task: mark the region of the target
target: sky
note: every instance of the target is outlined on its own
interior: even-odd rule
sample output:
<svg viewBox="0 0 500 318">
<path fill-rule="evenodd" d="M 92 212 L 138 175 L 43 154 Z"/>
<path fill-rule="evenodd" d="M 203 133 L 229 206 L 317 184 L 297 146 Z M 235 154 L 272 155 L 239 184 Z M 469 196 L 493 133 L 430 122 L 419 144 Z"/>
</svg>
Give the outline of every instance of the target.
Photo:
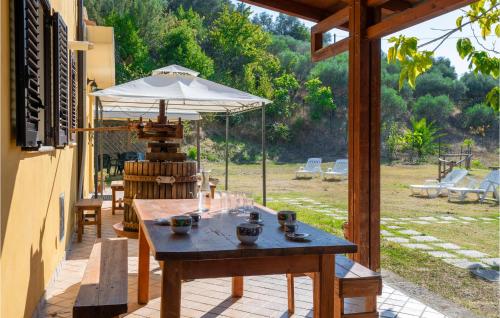
<svg viewBox="0 0 500 318">
<path fill-rule="evenodd" d="M 417 25 L 386 37 L 382 38 L 382 50 L 386 53 L 389 46 L 387 39 L 400 34 L 407 36 L 414 36 L 420 39 L 419 44 L 440 36 L 446 32 L 436 29 L 450 29 L 456 26 L 456 19 L 462 13 L 459 9 L 449 13 Z M 458 37 L 469 37 L 475 46 L 478 46 L 474 39 L 472 30 L 464 27 L 463 32 L 458 32 L 453 35 L 438 48 L 435 53 L 435 57 L 448 57 L 459 76 L 468 71 L 468 62 L 460 58 L 456 49 L 456 42 Z M 498 52 L 500 39 L 493 36 L 487 37 L 486 46 L 490 48 L 494 47 Z M 250 6 L 255 14 L 262 12 L 267 12 L 274 15 L 278 13 L 255 6 Z M 335 30 L 337 40 L 344 38 L 348 36 L 347 32 Z M 301 20 L 309 27 L 315 24 L 305 20 Z M 433 50 L 435 45 L 431 44 L 423 49 Z M 232 0 L 235 3 L 241 2 L 240 1 Z M 475 33 L 479 34 L 476 28 Z"/>
</svg>

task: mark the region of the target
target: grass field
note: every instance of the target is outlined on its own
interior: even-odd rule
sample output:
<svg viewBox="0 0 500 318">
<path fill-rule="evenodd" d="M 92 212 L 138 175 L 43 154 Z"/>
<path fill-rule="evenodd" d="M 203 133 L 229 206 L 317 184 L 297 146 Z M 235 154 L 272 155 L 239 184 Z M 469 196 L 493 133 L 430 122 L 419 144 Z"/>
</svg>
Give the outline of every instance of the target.
<svg viewBox="0 0 500 318">
<path fill-rule="evenodd" d="M 457 245 L 462 249 L 475 251 L 487 254 L 491 258 L 499 258 L 499 210 L 497 205 L 491 201 L 481 204 L 473 200 L 461 204 L 448 202 L 446 198 L 427 199 L 410 196 L 409 184 L 417 184 L 437 176 L 437 167 L 433 165 L 411 166 L 385 166 L 381 167 L 381 201 L 382 229 L 396 233 L 395 227 L 401 227 L 419 232 L 423 235 L 435 237 L 440 241 Z M 477 313 L 483 317 L 498 317 L 498 285 L 475 278 L 467 270 L 448 264 L 441 259 L 430 255 L 422 250 L 407 248 L 400 244 L 388 241 L 386 237 L 382 242 L 382 267 L 398 274 L 403 277 Z M 267 191 L 270 201 L 268 205 L 275 209 L 292 209 L 298 212 L 299 219 L 330 232 L 341 235 L 342 218 L 335 218 L 321 210 L 333 209 L 341 214 L 347 210 L 347 181 L 326 182 L 319 178 L 295 180 L 295 172 L 299 165 L 293 164 L 278 164 L 268 163 Z M 231 164 L 229 170 L 229 190 L 252 193 L 259 200 L 262 192 L 261 166 L 256 164 L 242 165 Z M 212 170 L 212 176 L 220 178 L 222 185 L 224 177 L 224 165 L 210 163 L 205 166 Z M 488 170 L 475 169 L 469 174 L 478 180 L 487 174 Z M 295 202 L 303 197 L 313 201 L 317 208 Z M 438 219 L 442 222 L 423 221 L 442 217 L 454 219 L 449 222 Z M 325 163 L 322 170 L 331 167 L 332 163 Z M 481 258 L 473 258 L 479 262 Z"/>
</svg>

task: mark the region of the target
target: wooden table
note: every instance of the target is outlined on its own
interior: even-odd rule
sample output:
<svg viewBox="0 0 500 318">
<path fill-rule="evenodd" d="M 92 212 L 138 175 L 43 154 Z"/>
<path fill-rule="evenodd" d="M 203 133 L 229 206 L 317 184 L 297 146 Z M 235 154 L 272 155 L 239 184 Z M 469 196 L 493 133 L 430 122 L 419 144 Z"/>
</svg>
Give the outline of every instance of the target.
<svg viewBox="0 0 500 318">
<path fill-rule="evenodd" d="M 236 236 L 236 225 L 245 221 L 246 216 L 214 212 L 220 208 L 220 199 L 208 200 L 209 213 L 204 214 L 199 226 L 192 229 L 189 235 L 174 235 L 168 226 L 155 225 L 154 219 L 189 212 L 197 209 L 198 200 L 136 200 L 132 203 L 140 221 L 139 238 L 138 301 L 142 305 L 149 301 L 149 262 L 150 248 L 156 260 L 163 261 L 161 296 L 161 318 L 180 317 L 181 299 L 181 281 L 185 279 L 194 279 L 224 277 L 233 277 L 232 290 L 233 297 L 243 297 L 243 276 L 316 272 L 319 286 L 319 317 L 333 317 L 334 307 L 335 254 L 356 252 L 356 245 L 343 239 L 301 223 L 300 230 L 312 234 L 311 242 L 294 242 L 286 240 L 276 218 L 274 211 L 260 206 L 264 222 L 263 231 L 255 245 L 247 246 L 240 244 Z"/>
<path fill-rule="evenodd" d="M 112 215 L 114 215 L 116 210 L 124 210 L 124 206 L 120 203 L 119 206 L 116 206 L 116 192 L 119 191 L 124 191 L 124 181 L 122 180 L 111 181 L 112 197 Z"/>
</svg>

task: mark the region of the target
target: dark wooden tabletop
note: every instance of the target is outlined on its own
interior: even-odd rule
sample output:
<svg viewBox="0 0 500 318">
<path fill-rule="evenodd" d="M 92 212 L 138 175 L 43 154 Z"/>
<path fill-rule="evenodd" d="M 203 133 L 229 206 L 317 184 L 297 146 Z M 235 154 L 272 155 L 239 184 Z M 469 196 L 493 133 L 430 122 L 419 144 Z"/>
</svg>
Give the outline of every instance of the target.
<svg viewBox="0 0 500 318">
<path fill-rule="evenodd" d="M 283 231 L 279 225 L 275 212 L 262 206 L 256 205 L 261 211 L 261 217 L 264 222 L 262 234 L 254 245 L 242 245 L 236 237 L 236 226 L 246 221 L 247 215 L 218 212 L 220 205 L 220 200 L 207 200 L 210 210 L 204 214 L 198 226 L 193 227 L 190 233 L 186 235 L 173 234 L 169 226 L 157 225 L 154 219 L 191 212 L 197 209 L 198 200 L 194 199 L 172 200 L 144 200 L 134 199 L 133 206 L 143 227 L 146 238 L 157 260 L 179 259 L 186 260 L 198 260 L 294 255 L 317 254 L 336 254 L 356 252 L 356 245 L 339 237 L 299 222 L 299 231 L 311 234 L 311 240 L 307 242 L 296 242 L 286 239 Z"/>
</svg>

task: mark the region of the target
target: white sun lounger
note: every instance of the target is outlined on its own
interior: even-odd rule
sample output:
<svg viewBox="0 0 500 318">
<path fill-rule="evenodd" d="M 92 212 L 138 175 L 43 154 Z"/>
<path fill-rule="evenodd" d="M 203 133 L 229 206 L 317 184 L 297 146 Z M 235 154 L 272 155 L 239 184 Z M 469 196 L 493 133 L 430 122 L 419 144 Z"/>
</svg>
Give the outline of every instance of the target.
<svg viewBox="0 0 500 318">
<path fill-rule="evenodd" d="M 456 186 L 468 173 L 468 171 L 464 169 L 454 169 L 439 182 L 436 180 L 426 180 L 423 185 L 409 185 L 413 195 L 426 195 L 427 197 L 434 198 L 438 196 L 443 194 L 448 188 Z"/>
<path fill-rule="evenodd" d="M 499 200 L 498 189 L 500 182 L 500 170 L 493 170 L 480 182 L 478 187 L 478 181 L 473 178 L 469 178 L 469 184 L 465 187 L 452 187 L 448 188 L 448 201 L 452 201 L 452 199 L 457 198 L 461 202 L 465 201 L 468 193 L 476 194 L 479 201 L 483 202 L 489 192 L 492 192 L 493 196 L 497 201 Z"/>
<path fill-rule="evenodd" d="M 305 167 L 300 167 L 298 171 L 296 171 L 296 178 L 314 176 L 314 174 L 318 174 L 322 177 L 323 176 L 323 172 L 321 168 L 322 159 L 320 158 L 309 158 L 307 162 Z"/>
<path fill-rule="evenodd" d="M 333 168 L 328 168 L 328 169 L 324 174 L 324 178 L 327 179 L 333 179 L 340 178 L 338 179 L 347 178 L 348 176 L 348 160 L 346 159 L 339 159 L 335 161 Z"/>
</svg>

